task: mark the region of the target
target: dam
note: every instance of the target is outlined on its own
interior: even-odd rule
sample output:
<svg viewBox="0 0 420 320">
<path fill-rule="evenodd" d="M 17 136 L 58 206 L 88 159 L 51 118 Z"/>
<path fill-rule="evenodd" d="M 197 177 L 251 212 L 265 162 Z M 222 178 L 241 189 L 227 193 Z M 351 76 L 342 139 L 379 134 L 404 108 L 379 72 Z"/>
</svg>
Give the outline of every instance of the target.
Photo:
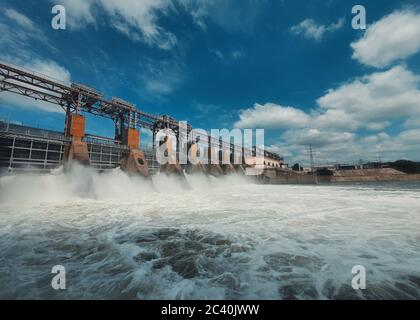
<svg viewBox="0 0 420 320">
<path fill-rule="evenodd" d="M 420 300 L 420 1 L 367 1 L 355 7 L 351 1 L 188 1 L 184 0 L 162 1 L 97 0 L 83 1 L 4 1 L 1 6 L 0 19 L 0 299 L 11 304 L 12 312 L 28 310 L 33 316 L 35 303 L 42 308 L 42 318 L 51 313 L 42 300 L 99 300 L 102 306 L 114 303 L 108 300 L 132 300 L 137 313 L 159 318 L 251 318 L 254 314 L 239 314 L 239 306 L 259 306 L 258 319 L 279 313 L 287 303 L 275 303 L 279 300 Z M 17 308 L 11 300 L 34 300 L 30 308 Z M 121 317 L 121 308 L 111 308 Z"/>
<path fill-rule="evenodd" d="M 63 132 L 39 129 L 8 122 L 0 122 L 0 167 L 4 170 L 36 170 L 47 171 L 72 161 L 91 166 L 101 171 L 118 167 L 130 174 L 136 174 L 146 178 L 159 172 L 170 174 L 183 175 L 185 171 L 202 173 L 215 176 L 225 175 L 234 172 L 243 173 L 260 165 L 261 171 L 257 180 L 265 181 L 270 178 L 264 176 L 265 169 L 279 170 L 283 165 L 283 158 L 276 154 L 256 147 L 247 148 L 240 144 L 206 134 L 196 132 L 191 125 L 176 120 L 168 115 L 158 116 L 138 110 L 135 105 L 116 97 L 109 99 L 95 89 L 78 83 L 65 84 L 16 66 L 0 63 L 0 92 L 6 91 L 51 103 L 64 110 L 66 115 Z M 109 138 L 86 134 L 86 113 L 110 119 L 115 123 L 115 137 Z M 149 129 L 153 135 L 153 145 L 151 149 L 145 149 L 140 146 L 140 128 Z M 167 158 L 173 161 L 160 166 L 156 158 L 156 150 L 163 147 Z M 175 142 L 167 136 L 158 140 L 157 135 L 162 132 L 172 132 L 177 142 L 188 136 L 194 138 L 185 141 L 185 146 Z M 191 151 L 193 159 L 189 158 L 187 163 L 181 163 L 181 148 L 186 148 Z M 199 155 L 204 152 L 209 161 L 200 161 Z"/>
</svg>

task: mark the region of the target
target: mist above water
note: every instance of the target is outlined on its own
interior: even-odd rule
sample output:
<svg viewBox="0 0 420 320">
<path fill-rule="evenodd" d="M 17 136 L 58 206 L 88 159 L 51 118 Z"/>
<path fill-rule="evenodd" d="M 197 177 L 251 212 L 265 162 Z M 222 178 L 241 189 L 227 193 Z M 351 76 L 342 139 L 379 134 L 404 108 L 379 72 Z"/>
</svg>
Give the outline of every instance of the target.
<svg viewBox="0 0 420 320">
<path fill-rule="evenodd" d="M 69 175 L 60 170 L 46 175 L 27 174 L 0 176 L 0 298 L 78 298 L 181 299 L 254 299 L 420 298 L 420 188 L 419 184 L 294 186 L 254 185 L 242 177 L 211 178 L 202 176 L 187 176 L 191 189 L 186 191 L 175 177 L 159 176 L 150 181 L 128 176 L 119 170 L 101 174 L 85 167 L 75 167 Z M 51 289 L 51 267 L 58 264 L 65 266 L 67 273 L 67 290 L 60 292 Z M 352 269 L 353 265 L 364 265 L 367 270 L 367 290 L 362 292 L 351 289 Z"/>
<path fill-rule="evenodd" d="M 145 194 L 156 193 L 176 193 L 185 192 L 184 184 L 177 176 L 158 175 L 149 180 L 139 176 L 129 176 L 118 168 L 105 172 L 100 173 L 92 168 L 75 164 L 65 173 L 62 166 L 50 174 L 38 173 L 20 173 L 0 176 L 0 201 L 4 203 L 17 204 L 28 203 L 60 203 L 80 199 L 89 199 L 101 201 L 138 200 Z M 188 185 L 193 188 L 209 188 L 226 185 L 233 185 L 251 183 L 244 177 L 234 175 L 218 178 L 201 174 L 186 175 Z"/>
</svg>

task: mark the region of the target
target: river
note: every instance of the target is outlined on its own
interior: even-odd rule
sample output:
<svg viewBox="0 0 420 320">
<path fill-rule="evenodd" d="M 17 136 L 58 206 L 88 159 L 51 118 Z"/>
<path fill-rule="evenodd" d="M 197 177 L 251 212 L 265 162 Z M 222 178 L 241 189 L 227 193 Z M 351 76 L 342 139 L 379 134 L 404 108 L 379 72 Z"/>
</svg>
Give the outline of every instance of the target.
<svg viewBox="0 0 420 320">
<path fill-rule="evenodd" d="M 189 176 L 190 190 L 184 190 L 175 178 L 161 176 L 153 178 L 155 189 L 141 179 L 130 178 L 117 169 L 104 175 L 85 168 L 75 168 L 71 176 L 59 170 L 50 174 L 19 174 L 0 177 L 0 299 L 284 299 L 420 299 L 420 183 L 317 185 L 255 185 L 240 177 L 212 178 Z M 51 268 L 56 265 L 64 265 L 66 273 L 66 290 L 53 290 Z M 352 267 L 362 265 L 366 271 L 366 290 L 352 289 Z"/>
</svg>

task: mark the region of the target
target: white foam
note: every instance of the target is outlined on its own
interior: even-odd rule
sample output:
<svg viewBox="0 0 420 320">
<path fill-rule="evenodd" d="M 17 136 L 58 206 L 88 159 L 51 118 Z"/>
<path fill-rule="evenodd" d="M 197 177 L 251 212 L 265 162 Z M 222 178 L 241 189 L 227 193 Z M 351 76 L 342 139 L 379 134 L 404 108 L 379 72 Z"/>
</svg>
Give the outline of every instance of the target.
<svg viewBox="0 0 420 320">
<path fill-rule="evenodd" d="M 60 171 L 50 175 L 26 175 L 4 176 L 0 178 L 0 252 L 0 297 L 40 298 L 54 296 L 49 285 L 49 270 L 53 264 L 63 264 L 73 271 L 66 298 L 116 298 L 121 297 L 151 299 L 195 298 L 199 299 L 248 298 L 252 299 L 361 297 L 370 298 L 420 298 L 420 209 L 420 188 L 415 185 L 402 188 L 398 185 L 288 186 L 255 185 L 237 177 L 218 179 L 188 176 L 187 180 L 193 188 L 185 191 L 177 179 L 163 175 L 153 178 L 156 190 L 151 190 L 147 181 L 131 178 L 118 170 L 103 175 L 77 166 L 70 176 Z M 362 293 L 351 290 L 352 266 L 362 264 L 368 270 L 368 290 Z"/>
</svg>

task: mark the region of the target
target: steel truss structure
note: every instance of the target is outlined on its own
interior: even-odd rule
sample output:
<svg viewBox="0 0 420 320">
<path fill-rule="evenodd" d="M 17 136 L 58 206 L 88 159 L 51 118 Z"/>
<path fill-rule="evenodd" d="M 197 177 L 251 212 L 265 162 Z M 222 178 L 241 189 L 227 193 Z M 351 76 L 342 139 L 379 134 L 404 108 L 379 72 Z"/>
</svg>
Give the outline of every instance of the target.
<svg viewBox="0 0 420 320">
<path fill-rule="evenodd" d="M 61 107 L 67 114 L 84 112 L 114 120 L 116 131 L 116 140 L 121 141 L 122 133 L 122 128 L 132 128 L 137 129 L 141 127 L 146 128 L 152 131 L 154 136 L 157 131 L 163 129 L 171 129 L 178 136 L 181 130 L 178 121 L 169 116 L 158 116 L 147 113 L 137 109 L 135 105 L 116 97 L 108 100 L 98 91 L 85 85 L 76 83 L 66 84 L 18 67 L 4 63 L 0 63 L 0 91 L 6 91 L 51 103 Z M 215 147 L 223 150 L 227 150 L 244 153 L 242 148 L 231 143 L 207 136 L 205 140 L 209 147 Z M 278 155 L 264 150 L 264 157 L 279 160 L 283 160 Z M 188 135 L 195 130 L 188 124 L 186 131 Z M 258 151 L 254 148 L 253 150 L 246 150 L 255 155 Z"/>
</svg>

